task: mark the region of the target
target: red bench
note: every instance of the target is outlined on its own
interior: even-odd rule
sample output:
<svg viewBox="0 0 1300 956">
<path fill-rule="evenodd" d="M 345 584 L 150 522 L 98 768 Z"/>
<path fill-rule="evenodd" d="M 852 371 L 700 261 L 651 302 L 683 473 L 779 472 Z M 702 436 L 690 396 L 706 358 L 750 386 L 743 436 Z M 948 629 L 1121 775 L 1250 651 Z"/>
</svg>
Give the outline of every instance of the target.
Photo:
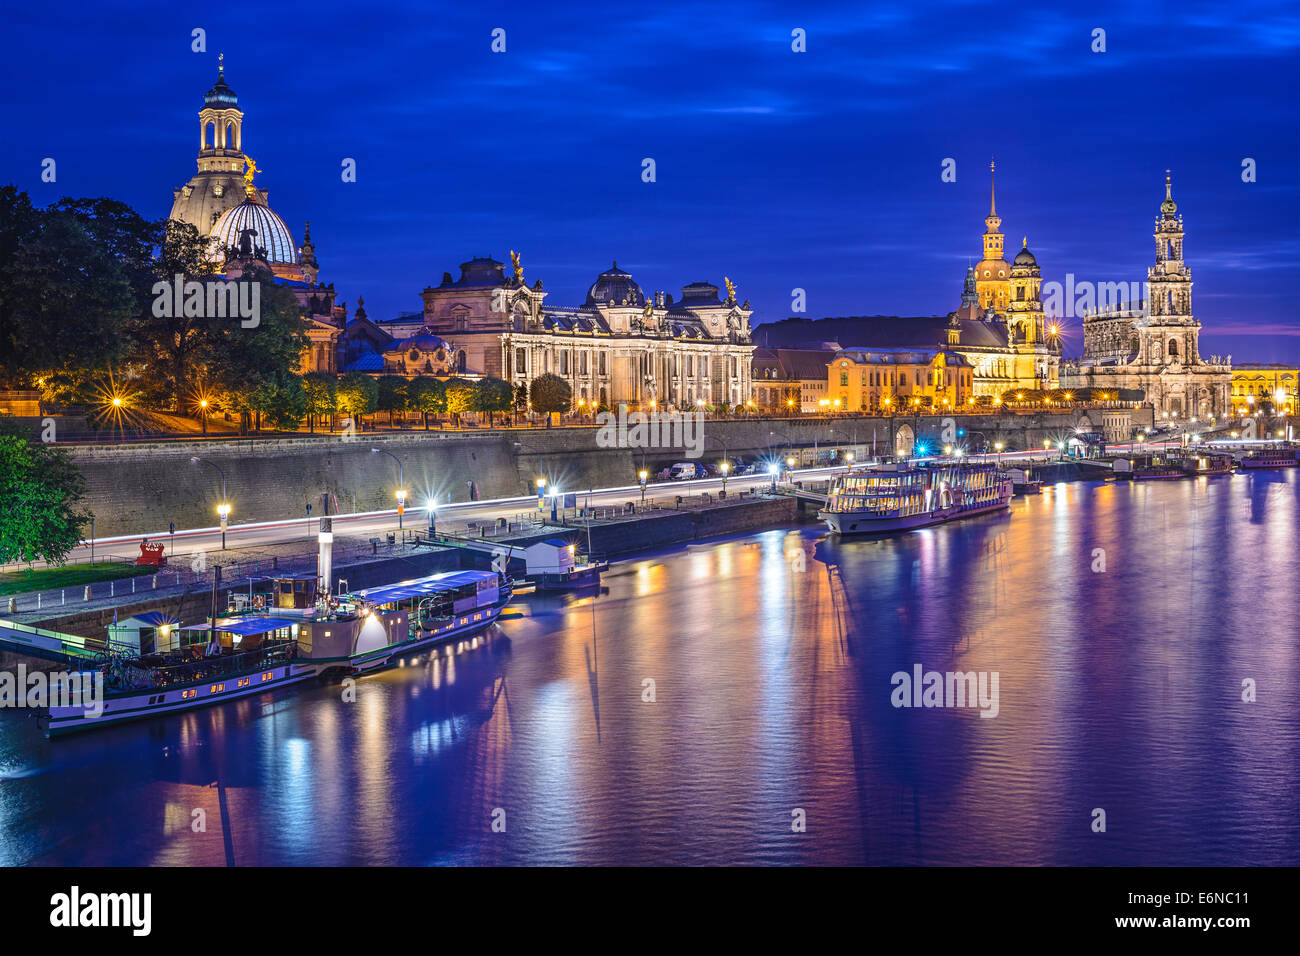
<svg viewBox="0 0 1300 956">
<path fill-rule="evenodd" d="M 167 563 L 164 554 L 165 546 L 161 544 L 152 545 L 142 541 L 140 547 L 141 553 L 136 562 L 137 565 L 162 567 Z"/>
</svg>

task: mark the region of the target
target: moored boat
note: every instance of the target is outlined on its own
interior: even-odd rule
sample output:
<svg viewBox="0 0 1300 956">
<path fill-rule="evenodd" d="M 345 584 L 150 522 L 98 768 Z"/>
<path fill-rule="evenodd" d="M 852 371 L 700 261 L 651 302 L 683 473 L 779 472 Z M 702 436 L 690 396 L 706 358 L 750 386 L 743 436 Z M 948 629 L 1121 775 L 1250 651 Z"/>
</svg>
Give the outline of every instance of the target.
<svg viewBox="0 0 1300 956">
<path fill-rule="evenodd" d="M 1041 479 L 1035 478 L 1029 468 L 1008 468 L 1007 473 L 1012 483 L 1013 493 L 1018 496 L 1039 494 L 1041 489 Z"/>
<path fill-rule="evenodd" d="M 95 729 L 137 719 L 190 710 L 294 684 L 328 673 L 356 674 L 377 670 L 433 645 L 471 636 L 491 626 L 512 598 L 512 584 L 493 571 L 452 571 L 350 594 L 319 598 L 311 608 L 281 607 L 269 613 L 238 613 L 177 629 L 165 623 L 149 636 L 149 646 L 110 656 L 94 668 L 81 670 L 81 686 L 98 686 L 99 691 L 50 701 L 40 716 L 48 737 Z"/>
<path fill-rule="evenodd" d="M 818 515 L 832 531 L 841 534 L 876 534 L 911 530 L 1008 508 L 1013 491 L 1011 480 L 996 464 L 985 462 L 963 462 L 951 464 L 906 464 L 888 465 L 873 471 L 853 471 L 835 476 L 830 486 L 826 505 Z"/>
<path fill-rule="evenodd" d="M 1242 469 L 1247 470 L 1294 467 L 1300 464 L 1300 460 L 1297 456 L 1297 447 L 1290 445 L 1279 445 L 1251 451 L 1242 457 L 1239 464 Z"/>
</svg>

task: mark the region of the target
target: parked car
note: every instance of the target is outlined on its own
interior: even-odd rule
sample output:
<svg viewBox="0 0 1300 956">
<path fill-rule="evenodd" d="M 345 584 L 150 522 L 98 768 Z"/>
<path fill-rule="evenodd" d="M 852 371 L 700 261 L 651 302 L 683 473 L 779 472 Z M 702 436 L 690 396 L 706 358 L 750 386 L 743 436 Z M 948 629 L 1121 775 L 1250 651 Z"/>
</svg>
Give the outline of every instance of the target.
<svg viewBox="0 0 1300 956">
<path fill-rule="evenodd" d="M 700 462 L 678 462 L 671 467 L 669 477 L 673 480 L 686 480 L 707 477 L 707 471 Z"/>
</svg>

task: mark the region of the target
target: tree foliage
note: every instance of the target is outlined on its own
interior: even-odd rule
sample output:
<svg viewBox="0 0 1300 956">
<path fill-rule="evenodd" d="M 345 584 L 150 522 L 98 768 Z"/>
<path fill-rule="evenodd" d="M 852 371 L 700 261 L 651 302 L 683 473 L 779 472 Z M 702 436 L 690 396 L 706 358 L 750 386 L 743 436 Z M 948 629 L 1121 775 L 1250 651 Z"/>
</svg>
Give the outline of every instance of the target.
<svg viewBox="0 0 1300 956">
<path fill-rule="evenodd" d="M 552 373 L 546 373 L 532 380 L 529 390 L 530 397 L 533 410 L 544 413 L 567 413 L 571 408 L 573 399 L 571 387 L 568 382 L 559 376 Z"/>
<path fill-rule="evenodd" d="M 378 389 L 376 380 L 360 372 L 349 372 L 339 377 L 337 389 L 337 404 L 339 412 L 351 416 L 355 416 L 373 413 L 377 409 Z"/>
<path fill-rule="evenodd" d="M 502 379 L 488 376 L 478 381 L 476 387 L 476 409 L 487 413 L 491 424 L 493 412 L 502 412 L 509 411 L 513 405 L 514 390 L 510 383 Z"/>
<path fill-rule="evenodd" d="M 91 516 L 79 507 L 85 482 L 62 448 L 30 439 L 13 428 L 0 423 L 0 532 L 0 563 L 44 561 L 60 564 L 81 539 Z"/>
<path fill-rule="evenodd" d="M 52 372 L 79 372 L 102 367 L 123 355 L 128 345 L 125 330 L 136 308 L 127 269 L 107 239 L 82 223 L 71 209 L 55 206 L 42 210 L 33 207 L 27 195 L 10 185 L 0 187 L 0 377 L 13 385 L 26 385 Z"/>
</svg>

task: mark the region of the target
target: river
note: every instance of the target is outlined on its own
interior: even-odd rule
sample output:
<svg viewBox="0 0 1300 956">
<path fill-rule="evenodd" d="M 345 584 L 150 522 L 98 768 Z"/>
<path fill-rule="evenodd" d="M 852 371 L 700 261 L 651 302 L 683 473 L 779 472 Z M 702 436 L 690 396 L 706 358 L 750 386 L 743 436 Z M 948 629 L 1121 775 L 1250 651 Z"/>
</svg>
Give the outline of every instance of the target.
<svg viewBox="0 0 1300 956">
<path fill-rule="evenodd" d="M 1010 512 L 881 540 L 835 540 L 813 523 L 723 540 L 615 564 L 597 595 L 517 599 L 514 614 L 475 648 L 359 679 L 354 702 L 329 683 L 168 718 L 47 742 L 23 712 L 0 713 L 0 864 L 244 865 L 299 864 L 1300 864 L 1300 483 L 1294 473 L 1259 472 L 1212 479 L 1060 484 L 1014 502 Z M 896 674 L 921 670 L 997 675 L 995 707 L 899 707 Z"/>
</svg>

